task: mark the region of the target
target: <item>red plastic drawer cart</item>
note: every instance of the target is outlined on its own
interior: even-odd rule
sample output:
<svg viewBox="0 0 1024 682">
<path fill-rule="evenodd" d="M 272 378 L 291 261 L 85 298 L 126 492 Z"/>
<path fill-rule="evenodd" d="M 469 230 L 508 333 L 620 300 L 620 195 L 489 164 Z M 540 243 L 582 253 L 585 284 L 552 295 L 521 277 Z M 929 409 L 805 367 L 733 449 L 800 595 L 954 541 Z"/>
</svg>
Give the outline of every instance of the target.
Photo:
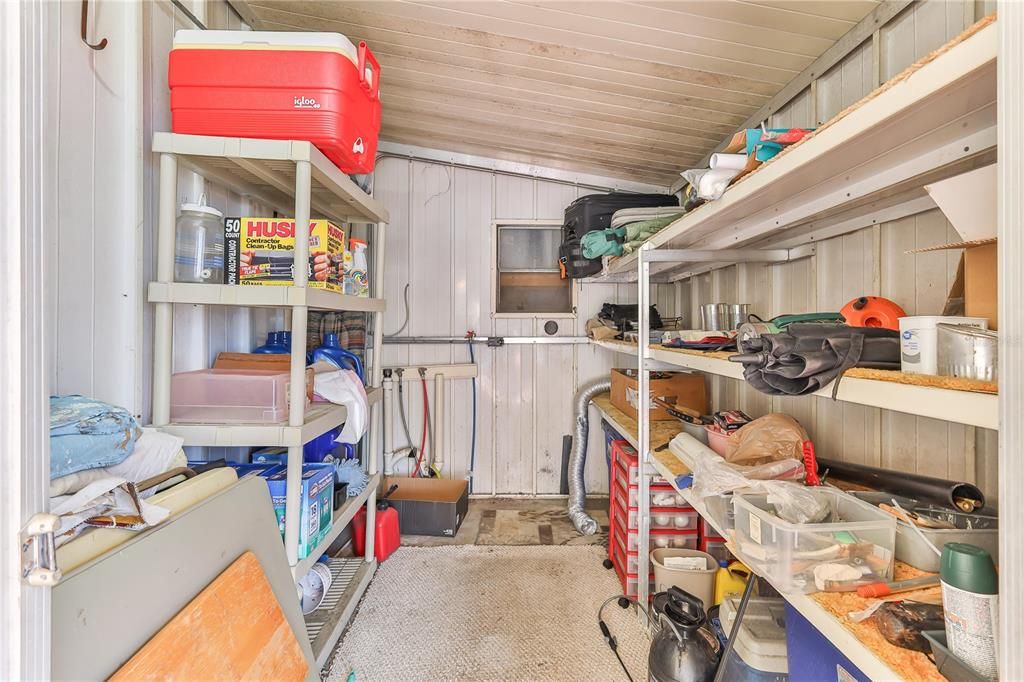
<svg viewBox="0 0 1024 682">
<path fill-rule="evenodd" d="M 611 452 L 611 481 L 609 517 L 609 549 L 605 567 L 615 569 L 623 588 L 623 593 L 631 597 L 637 597 L 639 581 L 639 533 L 638 529 L 639 505 L 639 464 L 637 452 L 626 440 L 612 441 Z M 650 487 L 651 509 L 650 549 L 661 547 L 697 548 L 699 542 L 698 517 L 694 509 L 685 503 L 668 482 L 655 476 Z"/>
<path fill-rule="evenodd" d="M 380 67 L 365 42 L 356 47 L 344 36 L 338 33 L 180 30 L 176 33 L 170 57 L 168 79 L 171 92 L 172 129 L 176 133 L 217 136 L 310 141 L 346 174 L 365 174 L 373 171 L 381 118 L 379 90 Z"/>
</svg>

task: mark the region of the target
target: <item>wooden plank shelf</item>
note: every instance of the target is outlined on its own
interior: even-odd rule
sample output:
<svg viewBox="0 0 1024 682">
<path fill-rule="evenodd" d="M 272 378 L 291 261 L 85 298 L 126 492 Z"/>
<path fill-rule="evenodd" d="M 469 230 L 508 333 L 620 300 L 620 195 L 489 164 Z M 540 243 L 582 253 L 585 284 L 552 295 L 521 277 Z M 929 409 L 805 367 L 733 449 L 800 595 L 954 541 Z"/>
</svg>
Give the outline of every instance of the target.
<svg viewBox="0 0 1024 682">
<path fill-rule="evenodd" d="M 998 429 L 998 395 L 988 392 L 961 390 L 934 385 L 935 376 L 918 379 L 914 376 L 898 372 L 885 373 L 891 375 L 885 379 L 878 373 L 869 374 L 872 378 L 861 378 L 855 369 L 841 379 L 836 400 L 990 429 Z M 700 351 L 667 348 L 653 343 L 650 348 L 651 359 L 679 368 L 694 370 L 735 379 L 743 380 L 742 364 L 727 361 L 728 353 L 707 353 Z M 618 353 L 636 355 L 636 343 L 604 340 L 591 343 Z M 812 395 L 832 399 L 832 384 Z"/>
</svg>

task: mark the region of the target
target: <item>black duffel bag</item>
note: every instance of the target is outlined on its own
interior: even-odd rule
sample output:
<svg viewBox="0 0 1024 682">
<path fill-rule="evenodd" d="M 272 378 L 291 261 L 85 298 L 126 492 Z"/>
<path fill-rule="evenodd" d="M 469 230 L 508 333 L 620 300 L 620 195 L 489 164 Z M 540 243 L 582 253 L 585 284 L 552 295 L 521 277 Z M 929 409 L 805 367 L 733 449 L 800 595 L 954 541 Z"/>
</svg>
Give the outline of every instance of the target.
<svg viewBox="0 0 1024 682">
<path fill-rule="evenodd" d="M 857 367 L 888 370 L 900 370 L 900 350 L 899 333 L 893 330 L 878 328 L 854 327 L 842 324 L 799 323 L 790 325 L 782 332 L 739 341 L 740 354 L 731 356 L 730 360 L 744 364 L 744 378 L 754 388 L 769 395 L 794 396 L 814 393 L 835 380 L 831 397 L 836 397 L 841 376 L 848 368 Z"/>
<path fill-rule="evenodd" d="M 638 329 L 639 309 L 638 304 L 620 304 L 604 303 L 598 314 L 598 319 L 611 325 L 620 331 L 633 331 Z M 660 329 L 664 324 L 655 305 L 650 305 L 649 329 Z"/>
</svg>

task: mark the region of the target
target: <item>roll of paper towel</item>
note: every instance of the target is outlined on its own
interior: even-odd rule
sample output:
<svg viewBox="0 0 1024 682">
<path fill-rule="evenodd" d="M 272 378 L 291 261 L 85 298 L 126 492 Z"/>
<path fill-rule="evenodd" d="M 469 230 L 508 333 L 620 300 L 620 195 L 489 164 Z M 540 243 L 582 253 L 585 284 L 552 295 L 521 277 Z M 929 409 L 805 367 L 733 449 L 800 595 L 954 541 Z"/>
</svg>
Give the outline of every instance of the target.
<svg viewBox="0 0 1024 682">
<path fill-rule="evenodd" d="M 709 164 L 710 169 L 715 170 L 740 170 L 744 169 L 747 163 L 747 156 L 744 154 L 732 154 L 716 153 L 711 156 Z"/>
</svg>

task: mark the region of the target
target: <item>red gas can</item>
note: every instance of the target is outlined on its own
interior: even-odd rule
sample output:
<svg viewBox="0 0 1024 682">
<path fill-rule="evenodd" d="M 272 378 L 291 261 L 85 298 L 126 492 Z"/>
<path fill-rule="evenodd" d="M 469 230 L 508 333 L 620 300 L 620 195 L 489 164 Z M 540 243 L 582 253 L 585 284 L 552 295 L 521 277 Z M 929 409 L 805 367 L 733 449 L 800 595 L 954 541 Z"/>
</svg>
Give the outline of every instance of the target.
<svg viewBox="0 0 1024 682">
<path fill-rule="evenodd" d="M 171 92 L 172 129 L 176 133 L 216 136 L 310 141 L 344 172 L 365 174 L 373 170 L 381 117 L 379 90 L 380 67 L 365 42 L 356 47 L 344 36 L 336 33 L 180 30 L 176 34 L 169 60 L 168 79 Z"/>
<path fill-rule="evenodd" d="M 400 533 L 398 511 L 388 504 L 387 497 L 399 486 L 393 485 L 384 496 L 377 503 L 375 518 L 374 555 L 378 562 L 382 562 L 390 556 L 400 545 Z M 366 507 L 362 506 L 353 518 L 352 523 L 353 546 L 354 552 L 357 556 L 365 555 L 366 521 Z"/>
</svg>

